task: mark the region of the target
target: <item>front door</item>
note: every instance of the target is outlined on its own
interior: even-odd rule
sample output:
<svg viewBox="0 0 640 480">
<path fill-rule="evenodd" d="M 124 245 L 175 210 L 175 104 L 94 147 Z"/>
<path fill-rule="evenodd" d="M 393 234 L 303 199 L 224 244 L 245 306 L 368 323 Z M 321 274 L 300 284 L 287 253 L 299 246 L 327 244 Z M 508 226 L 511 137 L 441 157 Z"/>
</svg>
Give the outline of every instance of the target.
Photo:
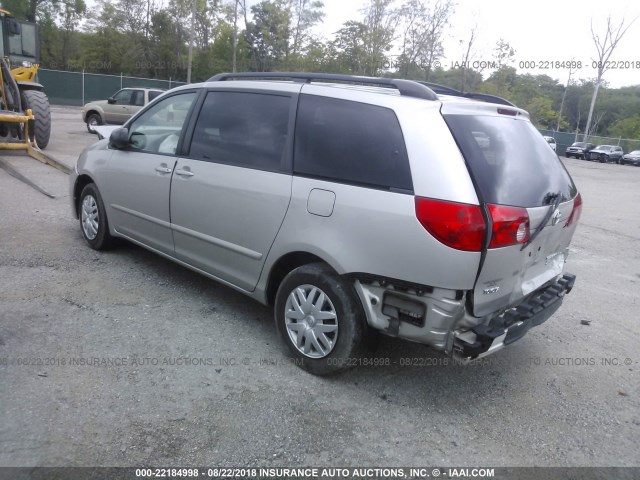
<svg viewBox="0 0 640 480">
<path fill-rule="evenodd" d="M 167 97 L 147 110 L 129 127 L 130 147 L 123 150 L 116 150 L 109 161 L 106 180 L 102 188 L 109 212 L 109 219 L 117 232 L 133 240 L 164 253 L 173 255 L 173 240 L 170 224 L 169 199 L 171 179 L 177 159 L 176 154 L 180 136 L 182 135 L 187 114 L 196 96 L 196 92 L 186 92 Z"/>
</svg>

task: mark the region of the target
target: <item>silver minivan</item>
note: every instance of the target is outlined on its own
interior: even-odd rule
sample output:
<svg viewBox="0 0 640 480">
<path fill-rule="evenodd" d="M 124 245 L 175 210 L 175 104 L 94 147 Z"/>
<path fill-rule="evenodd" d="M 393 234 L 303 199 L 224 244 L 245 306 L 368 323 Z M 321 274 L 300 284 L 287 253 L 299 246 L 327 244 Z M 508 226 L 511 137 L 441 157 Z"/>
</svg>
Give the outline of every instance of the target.
<svg viewBox="0 0 640 480">
<path fill-rule="evenodd" d="M 97 250 L 110 247 L 115 237 L 126 239 L 274 307 L 276 325 L 290 353 L 312 374 L 329 374 L 360 363 L 375 331 L 425 344 L 462 360 L 478 359 L 520 339 L 529 329 L 547 320 L 559 307 L 576 279 L 563 271 L 583 200 L 564 166 L 530 122 L 526 112 L 497 97 L 445 92 L 411 81 L 310 73 L 221 74 L 202 84 L 188 85 L 167 92 L 110 135 L 82 152 L 71 178 L 71 202 L 87 244 Z"/>
</svg>

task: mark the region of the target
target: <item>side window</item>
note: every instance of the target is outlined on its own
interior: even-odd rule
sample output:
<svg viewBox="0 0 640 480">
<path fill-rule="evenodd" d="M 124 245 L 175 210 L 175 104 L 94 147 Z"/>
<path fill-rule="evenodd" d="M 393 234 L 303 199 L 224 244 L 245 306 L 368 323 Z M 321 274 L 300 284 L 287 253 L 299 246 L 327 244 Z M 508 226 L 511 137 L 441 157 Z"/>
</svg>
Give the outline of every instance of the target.
<svg viewBox="0 0 640 480">
<path fill-rule="evenodd" d="M 36 25 L 31 24 L 27 23 L 21 23 L 22 31 L 22 55 L 35 57 L 37 48 L 36 44 L 38 36 L 37 37 Z"/>
<path fill-rule="evenodd" d="M 115 99 L 115 103 L 119 105 L 128 105 L 131 103 L 133 92 L 132 90 L 124 89 L 116 93 L 113 97 Z"/>
<path fill-rule="evenodd" d="M 144 106 L 144 91 L 142 90 L 134 90 L 132 94 L 131 103 L 131 105 L 136 106 Z"/>
<path fill-rule="evenodd" d="M 132 146 L 136 150 L 152 153 L 157 153 L 175 155 L 179 139 L 187 118 L 189 110 L 196 96 L 195 91 L 171 96 L 160 101 L 142 113 L 129 127 L 129 136 Z"/>
<path fill-rule="evenodd" d="M 164 92 L 158 91 L 149 91 L 148 94 L 149 102 L 150 102 L 156 98 Z"/>
<path fill-rule="evenodd" d="M 209 92 L 206 98 L 197 121 L 189 154 L 191 158 L 263 170 L 280 171 L 287 138 L 290 103 L 290 97 L 270 94 L 234 92 Z"/>
<path fill-rule="evenodd" d="M 399 123 L 393 111 L 386 108 L 354 102 L 302 94 L 299 105 L 296 129 L 294 165 L 294 173 L 348 183 L 385 189 L 394 188 L 408 190 L 413 189 L 407 153 Z"/>
</svg>

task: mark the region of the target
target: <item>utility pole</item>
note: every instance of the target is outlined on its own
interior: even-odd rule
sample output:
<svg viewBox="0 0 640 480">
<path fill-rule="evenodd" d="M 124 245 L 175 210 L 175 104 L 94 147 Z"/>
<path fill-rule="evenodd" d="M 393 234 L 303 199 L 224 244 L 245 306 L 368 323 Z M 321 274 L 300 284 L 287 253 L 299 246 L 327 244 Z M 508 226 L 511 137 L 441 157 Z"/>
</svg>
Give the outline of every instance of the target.
<svg viewBox="0 0 640 480">
<path fill-rule="evenodd" d="M 573 71 L 573 70 L 570 65 L 569 72 L 569 74 L 566 86 L 564 90 L 562 98 L 558 116 L 558 120 L 556 130 L 556 132 L 559 131 L 562 116 L 563 108 L 566 96 L 567 91 L 569 87 L 571 78 Z M 573 62 L 573 59 L 570 61 Z"/>
<path fill-rule="evenodd" d="M 232 71 L 235 73 L 237 70 L 237 25 L 238 3 L 239 0 L 235 0 L 234 20 L 233 43 L 233 50 L 232 67 Z"/>
<path fill-rule="evenodd" d="M 191 78 L 193 58 L 193 48 L 194 38 L 195 22 L 196 4 L 196 0 L 192 0 L 192 10 L 191 14 L 192 20 L 191 24 L 190 39 L 188 55 L 188 66 L 187 79 L 187 83 L 191 83 Z"/>
</svg>

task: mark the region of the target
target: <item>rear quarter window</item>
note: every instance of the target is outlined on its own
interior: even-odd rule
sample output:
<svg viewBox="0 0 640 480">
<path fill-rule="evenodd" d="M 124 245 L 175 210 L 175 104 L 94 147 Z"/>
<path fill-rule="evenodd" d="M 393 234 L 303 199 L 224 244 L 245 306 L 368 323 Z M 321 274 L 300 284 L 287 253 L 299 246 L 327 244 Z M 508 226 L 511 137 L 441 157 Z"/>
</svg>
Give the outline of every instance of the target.
<svg viewBox="0 0 640 480">
<path fill-rule="evenodd" d="M 299 103 L 295 139 L 294 173 L 302 175 L 375 188 L 413 191 L 408 159 L 403 136 L 395 113 L 387 108 L 355 102 L 310 95 L 301 95 Z"/>
</svg>

